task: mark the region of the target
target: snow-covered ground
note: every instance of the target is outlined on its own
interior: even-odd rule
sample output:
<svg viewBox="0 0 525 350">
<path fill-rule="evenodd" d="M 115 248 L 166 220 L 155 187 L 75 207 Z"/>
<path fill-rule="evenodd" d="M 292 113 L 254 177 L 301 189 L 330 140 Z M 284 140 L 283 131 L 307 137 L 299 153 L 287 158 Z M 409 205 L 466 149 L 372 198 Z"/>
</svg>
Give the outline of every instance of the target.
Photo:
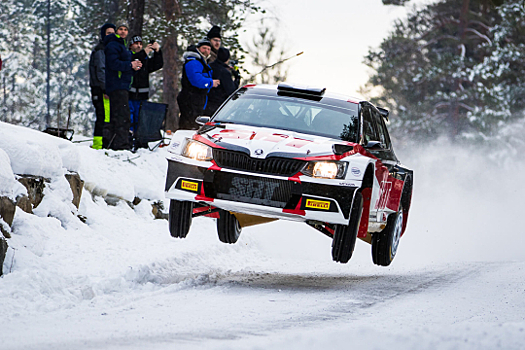
<svg viewBox="0 0 525 350">
<path fill-rule="evenodd" d="M 330 239 L 303 224 L 282 221 L 244 229 L 237 245 L 221 244 L 217 238 L 214 219 L 196 218 L 186 240 L 171 239 L 166 220 L 154 220 L 150 204 L 163 198 L 166 148 L 154 151 L 140 150 L 137 154 L 89 149 L 89 142 L 74 144 L 35 131 L 0 123 L 0 195 L 15 196 L 23 191 L 12 173 L 42 175 L 50 179 L 43 201 L 31 216 L 17 208 L 0 286 L 0 304 L 2 332 L 0 349 L 384 349 L 524 349 L 525 337 L 525 242 L 519 209 L 525 190 L 521 184 L 525 163 L 447 146 L 446 142 L 397 152 L 405 164 L 415 169 L 415 187 L 409 225 L 393 264 L 387 268 L 372 265 L 369 245 L 359 240 L 352 260 L 346 266 L 331 262 Z M 78 211 L 71 203 L 72 196 L 62 174 L 68 171 L 77 171 L 85 182 L 84 194 Z M 115 206 L 107 205 L 101 194 L 124 199 Z M 137 197 L 143 200 L 132 208 L 127 202 Z M 85 224 L 77 216 L 86 217 Z"/>
</svg>

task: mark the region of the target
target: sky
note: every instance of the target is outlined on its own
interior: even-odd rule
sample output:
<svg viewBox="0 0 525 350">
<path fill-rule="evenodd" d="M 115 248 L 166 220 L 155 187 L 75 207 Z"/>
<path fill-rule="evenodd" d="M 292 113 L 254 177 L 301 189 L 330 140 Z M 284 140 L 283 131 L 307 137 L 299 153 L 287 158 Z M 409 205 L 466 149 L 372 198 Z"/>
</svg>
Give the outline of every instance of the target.
<svg viewBox="0 0 525 350">
<path fill-rule="evenodd" d="M 313 0 L 265 0 L 260 6 L 268 10 L 267 17 L 275 17 L 279 20 L 276 29 L 280 43 L 291 57 L 304 50 L 302 55 L 289 60 L 288 82 L 318 87 L 325 87 L 335 92 L 358 96 L 359 88 L 365 84 L 371 71 L 362 62 L 370 47 L 377 48 L 388 35 L 394 21 L 400 18 L 406 18 L 407 13 L 414 7 L 434 2 L 433 0 L 411 0 L 406 7 L 384 6 L 381 0 L 325 0 L 321 2 Z M 247 41 L 256 32 L 257 22 L 248 23 L 248 31 L 240 39 Z"/>
</svg>

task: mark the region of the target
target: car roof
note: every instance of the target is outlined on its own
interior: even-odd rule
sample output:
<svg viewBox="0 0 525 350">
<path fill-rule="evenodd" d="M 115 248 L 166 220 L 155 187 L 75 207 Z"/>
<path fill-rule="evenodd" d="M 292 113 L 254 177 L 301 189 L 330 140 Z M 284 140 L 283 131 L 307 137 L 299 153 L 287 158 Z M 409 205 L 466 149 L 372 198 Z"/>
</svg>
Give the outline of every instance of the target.
<svg viewBox="0 0 525 350">
<path fill-rule="evenodd" d="M 278 85 L 260 84 L 262 85 L 254 84 L 248 84 L 241 87 L 249 92 L 256 93 L 264 95 L 277 96 L 278 91 L 284 86 L 290 91 L 295 91 L 293 90 L 304 92 L 304 96 L 309 99 L 307 95 L 318 97 L 317 101 L 329 102 L 325 100 L 328 100 L 343 102 L 348 102 L 357 104 L 366 101 L 362 98 L 338 93 L 330 91 L 324 88 L 322 89 L 311 87 L 285 83 L 282 83 Z M 301 97 L 297 95 L 289 97 Z"/>
</svg>

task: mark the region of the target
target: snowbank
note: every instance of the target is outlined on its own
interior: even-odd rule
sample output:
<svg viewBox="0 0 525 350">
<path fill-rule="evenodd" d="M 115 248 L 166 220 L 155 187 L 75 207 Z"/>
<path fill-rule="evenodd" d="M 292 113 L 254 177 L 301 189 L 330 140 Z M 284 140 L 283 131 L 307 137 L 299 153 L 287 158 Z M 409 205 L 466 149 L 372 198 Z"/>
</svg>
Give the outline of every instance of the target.
<svg viewBox="0 0 525 350">
<path fill-rule="evenodd" d="M 52 136 L 36 130 L 0 122 L 0 149 L 4 150 L 11 160 L 11 166 L 14 173 L 22 175 L 33 175 L 48 178 L 59 176 L 64 174 L 64 169 L 68 171 L 77 172 L 80 166 L 80 158 L 75 145 L 69 141 Z"/>
<path fill-rule="evenodd" d="M 6 152 L 2 149 L 0 149 L 0 197 L 4 196 L 14 200 L 20 195 L 27 194 L 26 188 L 16 180 L 12 170 L 10 161 L 9 157 Z"/>
<path fill-rule="evenodd" d="M 258 349 L 324 349 L 333 346 L 367 349 L 399 348 L 410 349 L 521 349 L 525 339 L 524 263 L 523 236 L 515 221 L 525 190 L 518 186 L 524 164 L 507 167 L 488 161 L 485 155 L 441 145 L 426 146 L 400 153 L 400 158 L 415 171 L 414 196 L 408 227 L 393 264 L 388 269 L 372 265 L 369 244 L 359 241 L 351 261 L 346 265 L 332 263 L 330 256 L 331 240 L 304 224 L 280 221 L 244 229 L 237 245 L 219 243 L 214 220 L 196 217 L 186 240 L 171 238 L 166 220 L 154 220 L 150 203 L 162 199 L 166 168 L 166 148 L 136 153 L 93 150 L 85 143 L 75 144 L 0 123 L 0 135 L 12 130 L 11 140 L 17 140 L 23 147 L 0 140 L 0 191 L 16 194 L 17 190 L 14 172 L 27 168 L 38 175 L 49 174 L 44 199 L 32 215 L 16 209 L 3 276 L 0 280 L 3 340 L 2 349 Z M 93 195 L 85 191 L 78 210 L 74 208 L 63 172 L 77 170 Z M 144 199 L 134 207 L 123 200 L 109 206 L 101 195 L 118 197 L 130 201 L 136 196 Z M 39 154 L 33 167 L 25 147 L 37 153 L 45 149 L 55 155 Z M 70 164 L 63 160 L 66 152 L 76 158 Z"/>
</svg>

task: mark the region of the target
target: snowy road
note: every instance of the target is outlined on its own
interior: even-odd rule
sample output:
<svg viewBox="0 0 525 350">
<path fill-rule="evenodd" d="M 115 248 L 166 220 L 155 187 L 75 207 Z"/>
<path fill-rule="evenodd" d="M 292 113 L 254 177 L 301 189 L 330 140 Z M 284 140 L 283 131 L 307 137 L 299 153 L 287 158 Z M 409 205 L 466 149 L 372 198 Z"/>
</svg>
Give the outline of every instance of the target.
<svg viewBox="0 0 525 350">
<path fill-rule="evenodd" d="M 392 266 L 385 268 L 372 265 L 369 244 L 359 241 L 351 261 L 345 265 L 332 263 L 330 251 L 331 240 L 304 224 L 281 221 L 244 229 L 238 244 L 229 245 L 218 242 L 214 220 L 197 217 L 187 238 L 183 240 L 170 238 L 166 220 L 154 220 L 151 211 L 152 200 L 144 200 L 133 208 L 123 201 L 111 207 L 99 196 L 83 195 L 78 213 L 87 219 L 84 224 L 72 213 L 67 184 L 57 175 L 46 189 L 46 196 L 33 215 L 17 210 L 9 242 L 10 246 L 4 266 L 5 275 L 0 279 L 1 350 L 52 349 L 328 349 L 525 349 L 525 240 L 518 209 L 525 195 L 521 177 L 525 169 L 525 162 L 488 162 L 485 154 L 447 148 L 437 143 L 399 156 L 415 169 L 415 189 L 408 227 Z M 78 157 L 72 157 L 82 177 L 92 185 L 124 197 L 161 198 L 166 166 L 163 151 L 141 151 L 131 163 L 124 154 L 106 154 L 78 146 Z M 25 156 L 24 147 L 23 141 L 17 154 Z M 62 145 L 68 152 L 74 146 Z"/>
<path fill-rule="evenodd" d="M 525 342 L 525 262 L 469 262 L 440 264 L 417 267 L 403 262 L 388 269 L 371 266 L 367 244 L 358 242 L 354 264 L 340 265 L 329 261 L 329 239 L 311 230 L 290 232 L 291 227 L 303 228 L 293 223 L 273 223 L 271 232 L 260 228 L 246 229 L 238 247 L 220 244 L 212 232 L 213 220 L 198 219 L 187 240 L 168 243 L 173 248 L 186 250 L 178 256 L 159 259 L 146 265 L 126 266 L 121 277 L 106 276 L 91 284 L 83 278 L 65 289 L 81 291 L 77 303 L 61 291 L 41 291 L 49 309 L 39 300 L 33 300 L 37 307 L 26 314 L 21 310 L 10 315 L 3 324 L 5 349 L 292 349 L 323 349 L 334 346 L 353 349 L 401 348 L 406 349 L 522 349 Z M 280 233 L 289 232 L 288 239 L 307 238 L 311 243 L 287 257 L 284 249 L 270 249 Z M 149 247 L 143 247 L 144 256 L 149 256 Z"/>
</svg>

